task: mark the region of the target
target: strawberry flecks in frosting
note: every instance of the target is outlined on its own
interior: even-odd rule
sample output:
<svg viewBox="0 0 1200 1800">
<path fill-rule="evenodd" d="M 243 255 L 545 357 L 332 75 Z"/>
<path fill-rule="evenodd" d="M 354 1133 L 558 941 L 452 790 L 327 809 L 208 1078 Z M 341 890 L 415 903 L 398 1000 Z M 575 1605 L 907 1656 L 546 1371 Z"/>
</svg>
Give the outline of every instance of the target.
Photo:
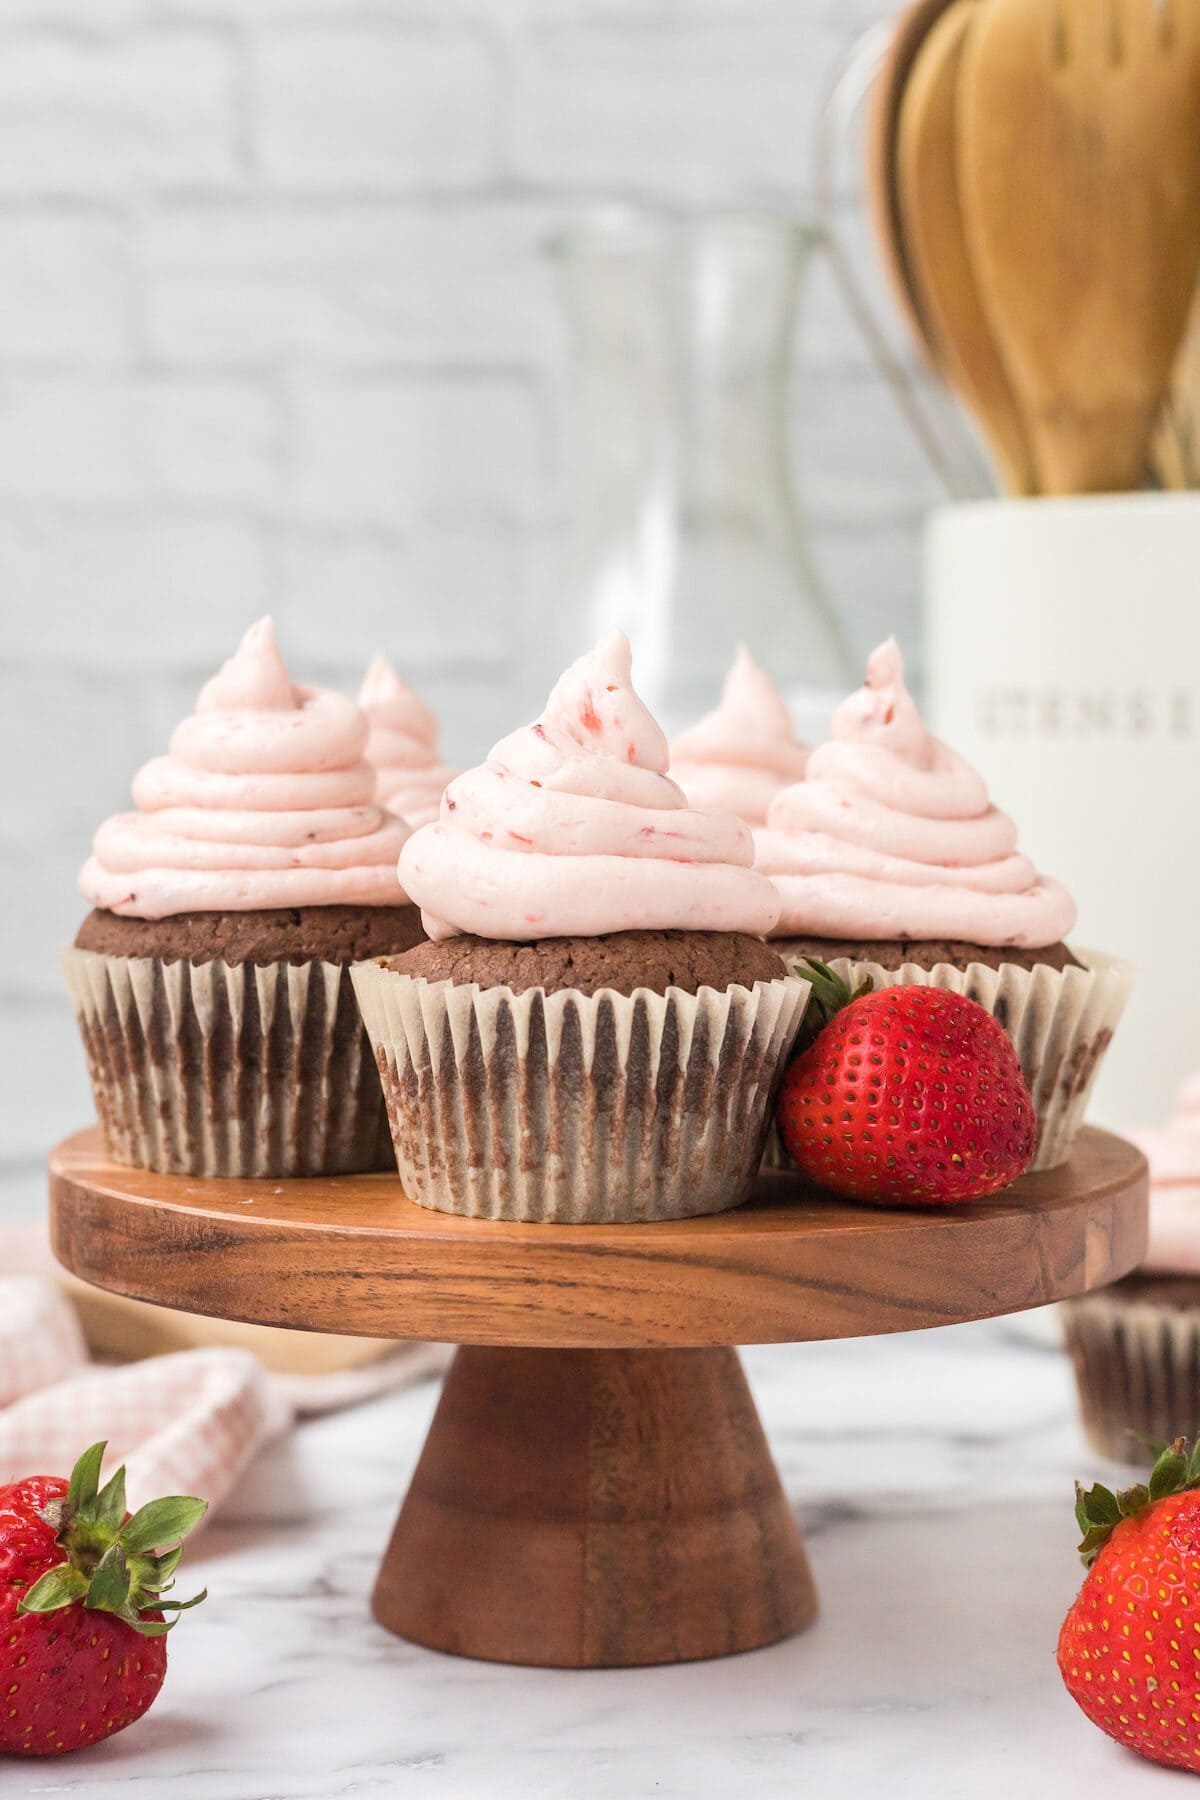
<svg viewBox="0 0 1200 1800">
<path fill-rule="evenodd" d="M 804 778 L 809 750 L 797 741 L 787 706 L 775 685 L 742 644 L 726 677 L 719 706 L 677 737 L 672 747 L 671 775 L 683 789 L 691 806 L 733 812 L 752 826 L 765 825 L 769 804 L 782 787 Z"/>
<path fill-rule="evenodd" d="M 1180 1089 L 1174 1115 L 1165 1127 L 1127 1133 L 1148 1158 L 1150 1169 L 1149 1245 L 1141 1268 L 1163 1274 L 1200 1275 L 1200 1074 L 1189 1079 Z"/>
<path fill-rule="evenodd" d="M 774 926 L 779 903 L 771 883 L 754 871 L 751 833 L 735 816 L 692 811 L 669 774 L 666 737 L 632 688 L 630 644 L 618 633 L 581 658 L 558 680 L 540 720 L 500 741 L 483 764 L 451 782 L 438 821 L 415 832 L 400 855 L 400 879 L 423 911 L 425 930 L 436 940 L 464 933 L 519 942 L 542 936 L 600 935 L 629 929 L 686 929 L 766 934 Z"/>
<path fill-rule="evenodd" d="M 766 828 L 756 832 L 756 866 L 775 880 L 783 904 L 777 934 L 864 939 L 955 939 L 988 946 L 1043 947 L 1061 940 L 1074 924 L 1076 909 L 1069 894 L 1018 852 L 1013 822 L 991 805 L 982 777 L 956 753 L 927 732 L 904 682 L 901 654 L 894 640 L 887 641 L 869 659 L 866 684 L 837 708 L 830 741 L 811 752 L 805 781 L 784 789 L 770 804 Z"/>
<path fill-rule="evenodd" d="M 359 704 L 368 717 L 370 730 L 365 754 L 378 773 L 377 799 L 414 826 L 436 820 L 445 788 L 457 772 L 439 760 L 437 744 L 438 732 L 436 720 L 427 705 L 382 656 L 376 656 L 369 666 L 359 694 Z"/>
<path fill-rule="evenodd" d="M 267 618 L 248 630 L 234 657 L 202 689 L 194 713 L 173 732 L 168 754 L 145 765 L 132 783 L 136 812 L 115 815 L 101 826 L 80 876 L 80 890 L 92 904 L 126 916 L 154 919 L 192 911 L 233 911 L 342 904 L 401 905 L 406 899 L 396 875 L 396 862 L 410 828 L 374 803 L 375 772 L 364 756 L 368 722 L 356 703 L 335 692 L 292 685 Z"/>
</svg>

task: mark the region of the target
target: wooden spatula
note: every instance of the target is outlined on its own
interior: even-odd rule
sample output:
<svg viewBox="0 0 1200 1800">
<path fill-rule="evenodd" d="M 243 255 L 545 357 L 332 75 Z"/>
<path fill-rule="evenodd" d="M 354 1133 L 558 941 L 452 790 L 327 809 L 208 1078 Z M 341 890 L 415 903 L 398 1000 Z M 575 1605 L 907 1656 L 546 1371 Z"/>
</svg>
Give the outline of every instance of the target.
<svg viewBox="0 0 1200 1800">
<path fill-rule="evenodd" d="M 878 249 L 894 297 L 915 344 L 932 368 L 939 368 L 939 351 L 924 315 L 911 270 L 901 222 L 896 161 L 897 134 L 904 90 L 917 54 L 926 34 L 952 0 L 915 0 L 898 16 L 889 47 L 872 85 L 866 116 L 865 175 L 868 208 Z"/>
<path fill-rule="evenodd" d="M 960 89 L 959 158 L 962 208 L 979 287 L 1023 412 L 1043 489 L 1056 493 L 1119 490 L 1141 486 L 1151 438 L 1183 332 L 1200 258 L 1200 7 L 1192 0 L 986 0 L 964 52 Z"/>
<path fill-rule="evenodd" d="M 1200 487 L 1200 292 L 1194 295 L 1179 354 L 1174 365 L 1167 399 L 1157 424 L 1151 447 L 1151 469 L 1160 486 L 1166 489 L 1188 490 Z"/>
<path fill-rule="evenodd" d="M 939 346 L 939 360 L 948 379 L 977 419 L 1006 486 L 1013 494 L 1028 495 L 1037 487 L 1028 439 L 1018 404 L 980 296 L 970 258 L 960 205 L 957 153 L 958 82 L 964 48 L 976 18 L 979 0 L 954 0 L 927 32 L 919 47 L 901 98 L 896 155 L 897 183 L 902 231 L 922 316 Z"/>
</svg>

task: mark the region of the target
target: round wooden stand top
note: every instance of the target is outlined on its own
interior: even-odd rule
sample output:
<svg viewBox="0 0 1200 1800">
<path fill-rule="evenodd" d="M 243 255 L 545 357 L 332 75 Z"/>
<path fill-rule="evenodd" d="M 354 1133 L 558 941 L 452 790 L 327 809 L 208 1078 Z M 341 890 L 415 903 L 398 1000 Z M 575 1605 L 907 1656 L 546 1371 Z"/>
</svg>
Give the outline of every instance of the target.
<svg viewBox="0 0 1200 1800">
<path fill-rule="evenodd" d="M 287 1181 L 191 1179 L 130 1169 L 108 1161 L 95 1128 L 67 1138 L 50 1159 L 52 1234 L 56 1255 L 71 1271 L 99 1287 L 188 1312 L 342 1334 L 548 1348 L 684 1348 L 841 1338 L 923 1328 L 1022 1310 L 1104 1285 L 1137 1266 L 1146 1242 L 1146 1164 L 1137 1149 L 1109 1133 L 1085 1129 L 1068 1166 L 1025 1178 L 995 1199 L 939 1211 L 877 1210 L 836 1202 L 787 1174 L 764 1174 L 748 1204 L 726 1214 L 683 1222 L 627 1226 L 526 1226 L 464 1220 L 422 1209 L 407 1199 L 395 1175 Z"/>
</svg>

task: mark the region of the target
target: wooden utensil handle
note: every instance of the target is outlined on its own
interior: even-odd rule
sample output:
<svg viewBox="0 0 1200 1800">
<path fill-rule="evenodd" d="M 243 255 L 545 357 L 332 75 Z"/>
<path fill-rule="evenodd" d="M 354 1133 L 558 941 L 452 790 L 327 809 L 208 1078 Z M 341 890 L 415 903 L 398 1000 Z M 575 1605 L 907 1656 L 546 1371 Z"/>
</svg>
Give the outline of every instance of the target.
<svg viewBox="0 0 1200 1800">
<path fill-rule="evenodd" d="M 1154 431 L 1157 407 L 1137 404 L 1122 407 L 1111 405 L 1095 413 L 1066 409 L 1061 413 L 1032 411 L 1029 424 L 1045 494 L 1060 495 L 1132 491 L 1145 485 L 1148 446 Z"/>
</svg>

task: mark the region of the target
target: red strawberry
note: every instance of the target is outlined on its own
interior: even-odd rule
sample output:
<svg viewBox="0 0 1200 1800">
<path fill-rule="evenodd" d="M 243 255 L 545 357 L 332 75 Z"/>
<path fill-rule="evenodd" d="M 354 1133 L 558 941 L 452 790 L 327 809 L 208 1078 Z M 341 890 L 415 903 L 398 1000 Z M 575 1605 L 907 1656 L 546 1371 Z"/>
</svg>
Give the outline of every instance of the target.
<svg viewBox="0 0 1200 1800">
<path fill-rule="evenodd" d="M 841 1196 L 889 1205 L 947 1204 L 979 1198 L 1010 1185 L 1028 1166 L 1036 1150 L 1037 1124 L 1015 1050 L 996 1020 L 977 1003 L 958 994 L 921 986 L 902 986 L 854 995 L 826 965 L 813 962 L 800 971 L 813 981 L 816 1016 L 828 1020 L 787 1069 L 778 1106 L 779 1131 L 786 1150 L 809 1179 Z"/>
<path fill-rule="evenodd" d="M 1056 1660 L 1068 1690 L 1089 1719 L 1114 1739 L 1152 1761 L 1200 1773 L 1200 1490 L 1200 1439 L 1189 1455 L 1181 1438 L 1160 1454 L 1148 1482 L 1115 1495 L 1099 1484 L 1086 1492 L 1077 1486 L 1076 1516 L 1084 1536 L 1080 1549 L 1088 1573 L 1060 1631 Z"/>
<path fill-rule="evenodd" d="M 99 1489 L 104 1443 L 85 1451 L 69 1479 L 34 1476 L 0 1489 L 0 1752 L 24 1755 L 54 1755 L 94 1744 L 139 1719 L 158 1694 L 166 1667 L 165 1610 L 182 1611 L 205 1597 L 182 1602 L 163 1599 L 182 1554 L 182 1541 L 207 1509 L 205 1501 L 176 1496 L 148 1503 L 131 1516 L 126 1513 L 124 1467 Z"/>
</svg>

